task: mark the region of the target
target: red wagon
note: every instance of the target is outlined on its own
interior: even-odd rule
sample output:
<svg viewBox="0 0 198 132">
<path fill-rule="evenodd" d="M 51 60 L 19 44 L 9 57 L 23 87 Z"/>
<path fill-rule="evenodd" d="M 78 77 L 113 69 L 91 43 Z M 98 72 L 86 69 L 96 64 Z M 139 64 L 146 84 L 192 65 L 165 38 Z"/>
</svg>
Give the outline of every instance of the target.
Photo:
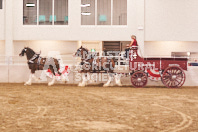
<svg viewBox="0 0 198 132">
<path fill-rule="evenodd" d="M 146 71 L 151 70 L 159 71 L 159 75 L 160 73 L 162 83 L 167 87 L 172 88 L 178 88 L 182 86 L 184 84 L 185 80 L 185 75 L 184 70 L 187 70 L 187 58 L 143 58 L 139 56 L 137 51 L 138 49 L 138 47 L 137 46 L 133 46 L 130 51 L 129 56 L 129 67 L 130 71 L 132 71 L 131 81 L 134 86 L 137 87 L 143 87 L 147 84 L 148 76 L 149 73 Z"/>
</svg>

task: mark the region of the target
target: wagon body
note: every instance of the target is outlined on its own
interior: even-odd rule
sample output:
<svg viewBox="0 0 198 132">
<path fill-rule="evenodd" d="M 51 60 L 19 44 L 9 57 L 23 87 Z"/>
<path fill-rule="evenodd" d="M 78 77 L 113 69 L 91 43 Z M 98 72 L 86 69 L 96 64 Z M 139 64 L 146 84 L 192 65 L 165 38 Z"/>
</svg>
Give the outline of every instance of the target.
<svg viewBox="0 0 198 132">
<path fill-rule="evenodd" d="M 147 78 L 148 74 L 147 71 L 150 70 L 154 70 L 159 72 L 161 77 L 161 79 L 164 85 L 168 87 L 180 87 L 184 84 L 185 80 L 185 74 L 183 70 L 187 70 L 187 58 L 154 58 L 156 57 L 148 58 L 143 58 L 139 56 L 137 51 L 137 47 L 132 47 L 132 48 L 129 53 L 129 68 L 131 72 L 132 70 L 132 75 L 131 80 L 132 84 L 136 86 L 137 87 L 141 87 L 145 86 L 147 82 Z"/>
<path fill-rule="evenodd" d="M 136 59 L 133 58 L 132 60 L 130 57 L 129 64 L 130 70 L 146 70 L 150 68 L 153 69 L 161 70 L 165 70 L 168 67 L 172 66 L 176 66 L 180 67 L 184 70 L 187 70 L 187 58 L 142 58 L 138 56 L 137 55 Z"/>
</svg>

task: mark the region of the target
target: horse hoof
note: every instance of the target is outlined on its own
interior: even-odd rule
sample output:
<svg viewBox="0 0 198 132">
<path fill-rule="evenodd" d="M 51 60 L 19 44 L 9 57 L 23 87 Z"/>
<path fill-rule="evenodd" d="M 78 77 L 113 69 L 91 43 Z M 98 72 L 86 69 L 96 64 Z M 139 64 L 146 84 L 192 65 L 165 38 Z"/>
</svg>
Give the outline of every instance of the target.
<svg viewBox="0 0 198 132">
<path fill-rule="evenodd" d="M 40 80 L 36 80 L 36 82 L 40 83 L 42 81 Z"/>
<path fill-rule="evenodd" d="M 27 82 L 23 85 L 28 86 L 26 85 L 31 85 L 31 83 L 27 83 Z"/>
<path fill-rule="evenodd" d="M 48 83 L 48 86 L 52 86 L 53 84 L 52 83 Z"/>
<path fill-rule="evenodd" d="M 118 86 L 122 86 L 122 84 L 121 83 L 117 83 Z"/>
<path fill-rule="evenodd" d="M 104 84 L 103 87 L 108 87 L 110 85 Z"/>
<path fill-rule="evenodd" d="M 81 86 L 83 84 L 79 83 L 78 86 Z"/>
<path fill-rule="evenodd" d="M 85 87 L 85 84 L 79 83 L 79 85 L 77 86 L 84 87 Z"/>
<path fill-rule="evenodd" d="M 81 84 L 77 85 L 80 87 L 83 87 L 83 85 Z"/>
</svg>

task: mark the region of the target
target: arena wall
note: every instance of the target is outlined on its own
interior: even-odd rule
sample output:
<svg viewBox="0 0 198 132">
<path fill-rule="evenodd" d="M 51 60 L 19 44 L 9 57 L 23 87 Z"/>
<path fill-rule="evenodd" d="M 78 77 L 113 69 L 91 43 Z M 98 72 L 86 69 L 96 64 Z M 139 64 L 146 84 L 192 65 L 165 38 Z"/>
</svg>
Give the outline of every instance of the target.
<svg viewBox="0 0 198 132">
<path fill-rule="evenodd" d="M 3 76 L 0 76 L 0 83 L 22 83 L 26 82 L 29 78 L 30 72 L 27 65 L 25 64 L 21 65 L 8 65 L 10 66 L 4 65 L 0 65 L 0 71 L 1 71 Z M 198 77 L 197 78 L 198 71 L 198 67 L 188 67 L 188 71 L 185 71 L 186 76 L 186 80 L 184 86 L 198 86 L 198 81 L 197 83 Z M 68 77 L 69 77 L 69 82 L 66 83 L 69 84 L 78 84 L 79 82 L 79 81 L 75 79 L 75 77 L 77 73 L 75 72 L 71 72 Z M 164 86 L 161 81 L 153 81 L 149 79 L 148 78 L 148 82 L 147 86 Z M 126 77 L 124 75 L 121 79 L 122 84 L 127 86 L 131 86 L 130 76 Z M 37 71 L 35 75 L 38 77 L 39 77 L 42 75 L 42 71 Z M 94 83 L 92 81 L 91 84 L 96 84 L 105 83 L 105 81 L 98 81 Z M 48 80 L 46 81 L 41 81 L 40 83 L 46 83 L 47 86 L 47 82 L 52 80 L 49 78 L 46 79 Z M 57 82 L 55 83 L 63 84 L 65 84 L 61 82 Z M 112 82 L 112 87 L 115 83 L 116 82 Z M 39 83 L 37 82 L 33 81 L 33 83 Z"/>
<path fill-rule="evenodd" d="M 137 28 L 137 17 L 136 13 L 138 8 L 136 6 L 143 0 L 128 0 L 128 9 L 127 7 L 128 15 L 127 26 L 109 26 L 105 25 L 91 26 L 85 26 L 81 25 L 81 7 L 78 5 L 82 5 L 80 0 L 70 0 L 69 3 L 69 25 L 38 25 L 40 26 L 23 25 L 23 0 L 19 1 L 13 0 L 13 11 L 14 31 L 13 29 L 14 36 L 14 40 L 65 40 L 69 41 L 86 40 L 93 40 L 91 41 L 98 40 L 114 40 L 112 41 L 130 40 L 130 35 L 133 34 L 137 34 L 138 29 Z M 133 15 L 133 19 L 129 19 L 132 17 Z"/>
<path fill-rule="evenodd" d="M 1 41 L 0 39 L 0 56 L 4 56 L 5 54 L 5 41 Z"/>
<path fill-rule="evenodd" d="M 181 0 L 183 1 L 175 0 L 145 0 L 145 41 L 198 41 L 198 22 L 197 24 L 198 18 L 198 11 L 197 9 L 198 5 L 198 1 L 196 0 Z"/>
<path fill-rule="evenodd" d="M 4 26 L 5 18 L 4 20 L 5 15 L 3 14 L 5 14 L 4 7 L 4 0 L 3 2 L 3 9 L 0 9 L 0 41 L 3 40 L 5 40 L 4 32 L 5 28 L 4 29 L 5 24 Z"/>
<path fill-rule="evenodd" d="M 16 1 L 12 0 L 12 4 L 13 6 L 12 10 L 6 10 L 6 14 L 13 13 L 13 18 L 9 18 L 5 17 L 7 22 L 13 21 L 13 34 L 13 41 L 28 40 L 49 40 L 78 41 L 130 41 L 130 34 L 136 34 L 140 48 L 143 55 L 144 53 L 144 42 L 153 41 L 193 41 L 197 41 L 197 33 L 198 26 L 197 22 L 198 18 L 196 14 L 197 14 L 197 8 L 198 2 L 194 0 L 179 2 L 176 0 L 160 0 L 162 1 L 154 0 L 127 0 L 127 26 L 109 26 L 105 25 L 87 26 L 81 25 L 81 7 L 76 5 L 81 5 L 81 0 L 69 0 L 69 25 L 31 25 L 23 25 L 23 1 Z M 4 38 L 4 28 L 0 32 L 0 36 L 3 41 Z M 4 15 L 5 13 L 3 8 L 0 13 Z M 4 25 L 4 21 L 1 21 L 0 25 Z M 12 48 L 5 51 L 8 52 L 13 49 Z M 5 43 L 11 45 L 9 41 Z"/>
<path fill-rule="evenodd" d="M 198 41 L 146 41 L 144 47 L 145 53 L 144 51 L 146 57 L 147 56 L 167 56 L 171 57 L 171 52 L 198 52 Z M 198 56 L 197 57 L 198 59 Z"/>
<path fill-rule="evenodd" d="M 8 83 L 9 82 L 8 77 L 9 79 L 9 69 L 8 65 L 6 65 L 0 64 L 0 69 L 1 73 L 0 78 L 0 83 Z"/>
</svg>

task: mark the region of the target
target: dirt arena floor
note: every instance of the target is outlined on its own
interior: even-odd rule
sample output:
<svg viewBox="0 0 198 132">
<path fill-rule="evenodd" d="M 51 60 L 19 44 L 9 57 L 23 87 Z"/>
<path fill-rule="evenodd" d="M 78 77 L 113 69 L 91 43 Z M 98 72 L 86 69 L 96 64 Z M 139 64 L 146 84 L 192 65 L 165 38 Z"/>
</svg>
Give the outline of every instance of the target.
<svg viewBox="0 0 198 132">
<path fill-rule="evenodd" d="M 189 87 L 183 87 L 179 89 L 171 89 L 159 87 L 160 88 L 144 88 L 122 87 L 110 87 L 106 88 L 93 86 L 83 87 L 60 85 L 49 87 L 47 85 L 41 84 L 42 85 L 34 84 L 31 86 L 23 86 L 23 84 L 0 84 L 0 131 L 17 132 L 15 131 L 26 132 L 46 131 L 48 132 L 53 131 L 84 132 L 88 131 L 105 132 L 109 131 L 118 132 L 160 132 L 158 131 L 167 132 L 198 132 L 198 88 Z"/>
</svg>

